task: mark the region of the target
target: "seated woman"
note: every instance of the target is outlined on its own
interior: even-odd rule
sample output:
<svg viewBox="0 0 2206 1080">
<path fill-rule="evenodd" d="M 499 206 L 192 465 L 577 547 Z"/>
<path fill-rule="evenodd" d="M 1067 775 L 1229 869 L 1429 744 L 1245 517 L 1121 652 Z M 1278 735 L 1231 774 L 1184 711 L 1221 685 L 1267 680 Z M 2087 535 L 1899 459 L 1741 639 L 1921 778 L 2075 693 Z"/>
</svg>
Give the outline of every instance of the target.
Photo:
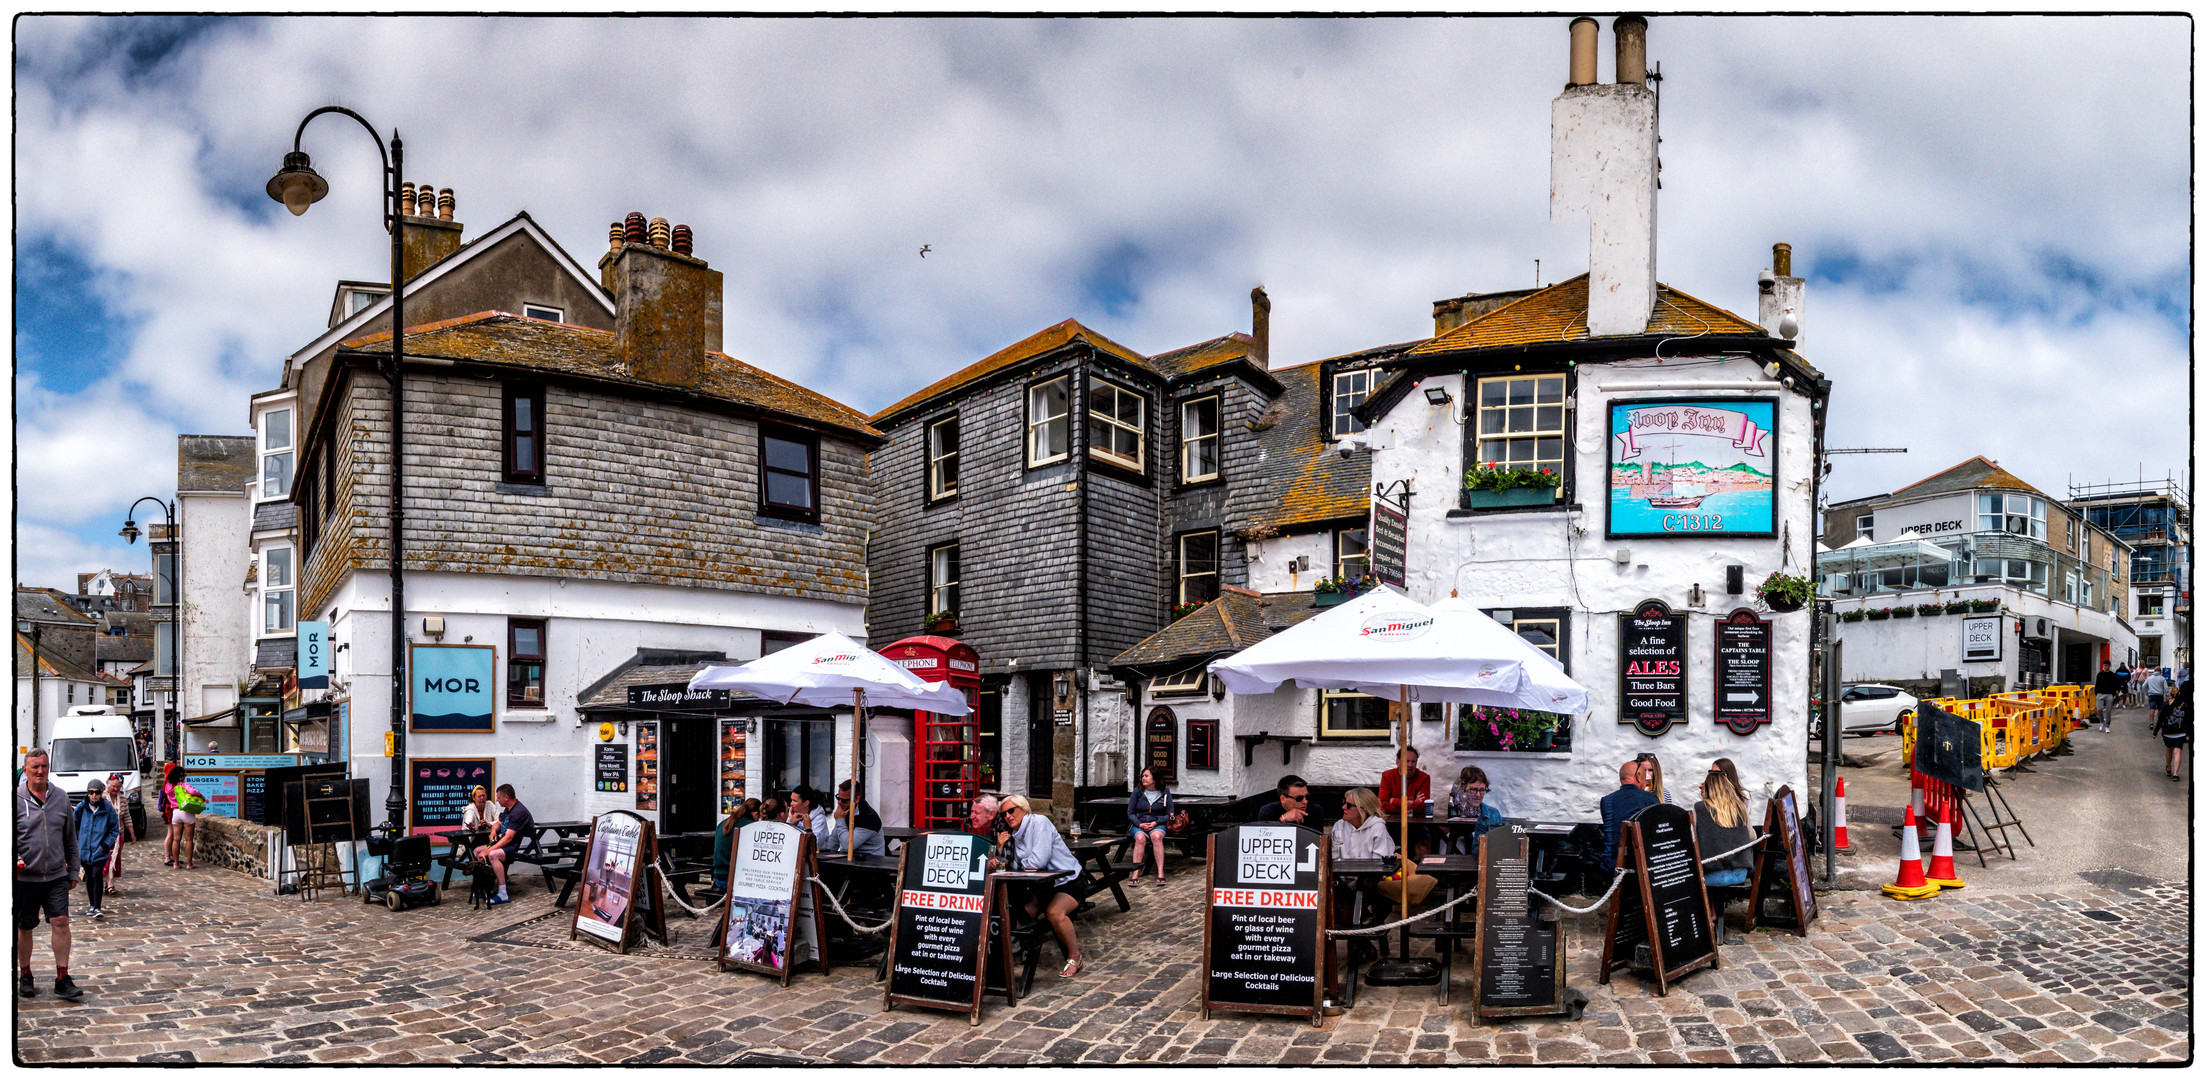
<svg viewBox="0 0 2206 1080">
<path fill-rule="evenodd" d="M 1343 802 L 1343 817 L 1333 825 L 1330 835 L 1331 855 L 1334 860 L 1383 858 L 1396 852 L 1396 843 L 1379 814 L 1379 800 L 1370 788 L 1355 788 L 1346 793 Z"/>
<path fill-rule="evenodd" d="M 499 822 L 502 814 L 501 808 L 491 800 L 488 789 L 482 785 L 475 785 L 470 791 L 468 805 L 463 809 L 462 828 L 470 833 L 488 834 L 493 831 Z"/>
<path fill-rule="evenodd" d="M 725 893 L 736 833 L 745 825 L 755 820 L 760 804 L 757 799 L 751 798 L 738 805 L 736 811 L 725 816 L 716 832 L 713 851 L 711 872 L 713 889 Z"/>
<path fill-rule="evenodd" d="M 1723 767 L 1730 764 L 1726 758 L 1710 768 L 1701 790 L 1702 802 L 1693 810 L 1696 840 L 1704 860 L 1740 847 L 1754 838 L 1748 825 L 1745 796 L 1733 774 Z M 1745 884 L 1752 865 L 1752 852 L 1749 848 L 1705 864 L 1705 881 L 1710 886 L 1736 886 Z"/>
<path fill-rule="evenodd" d="M 1128 811 L 1129 826 L 1132 838 L 1132 858 L 1135 868 L 1130 881 L 1138 883 L 1141 877 L 1147 847 L 1153 844 L 1157 871 L 1155 881 L 1160 887 L 1164 882 L 1164 841 L 1169 820 L 1174 810 L 1173 797 L 1164 785 L 1158 781 L 1152 769 L 1145 768 L 1139 773 L 1138 788 L 1129 798 Z"/>
<path fill-rule="evenodd" d="M 1078 862 L 1052 822 L 1044 816 L 1032 813 L 1026 796 L 1013 795 L 1001 800 L 1001 814 L 1007 829 L 996 836 L 998 855 L 989 860 L 989 868 L 1056 872 L 1057 876 L 1043 887 L 1029 892 L 1025 906 L 1028 916 L 1046 918 L 1068 959 L 1059 975 L 1068 979 L 1077 976 L 1082 968 L 1079 947 L 1069 915 L 1087 898 L 1088 884 Z"/>
<path fill-rule="evenodd" d="M 1467 831 L 1455 830 L 1450 839 L 1452 851 L 1476 855 L 1479 841 L 1487 831 L 1504 823 L 1504 815 L 1488 798 L 1491 784 L 1487 776 L 1478 766 L 1467 765 L 1462 768 L 1457 782 L 1449 795 L 1449 817 L 1477 822 Z"/>
</svg>

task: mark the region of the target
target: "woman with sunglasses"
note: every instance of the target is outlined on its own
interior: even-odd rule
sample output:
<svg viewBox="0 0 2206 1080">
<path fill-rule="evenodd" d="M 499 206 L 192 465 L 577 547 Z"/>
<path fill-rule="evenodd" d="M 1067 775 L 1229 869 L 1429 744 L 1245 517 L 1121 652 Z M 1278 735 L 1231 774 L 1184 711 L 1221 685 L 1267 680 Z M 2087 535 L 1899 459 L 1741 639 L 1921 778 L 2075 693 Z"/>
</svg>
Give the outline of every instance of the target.
<svg viewBox="0 0 2206 1080">
<path fill-rule="evenodd" d="M 1002 816 L 1006 830 L 997 835 L 998 857 L 990 859 L 989 868 L 1055 872 L 1056 878 L 1027 896 L 1024 907 L 1030 917 L 1046 918 L 1067 957 L 1059 976 L 1069 979 L 1079 975 L 1082 966 L 1079 945 L 1069 916 L 1088 897 L 1088 881 L 1078 862 L 1050 819 L 1032 812 L 1027 797 L 1015 795 L 1001 800 Z"/>
</svg>

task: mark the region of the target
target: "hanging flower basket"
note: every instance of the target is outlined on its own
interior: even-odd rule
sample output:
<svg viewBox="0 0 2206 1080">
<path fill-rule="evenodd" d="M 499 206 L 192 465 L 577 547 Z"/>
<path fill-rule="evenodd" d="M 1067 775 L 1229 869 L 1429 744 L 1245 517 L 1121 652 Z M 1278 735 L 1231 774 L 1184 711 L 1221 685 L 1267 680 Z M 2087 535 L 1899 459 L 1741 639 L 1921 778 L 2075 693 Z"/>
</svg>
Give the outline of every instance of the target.
<svg viewBox="0 0 2206 1080">
<path fill-rule="evenodd" d="M 924 625 L 927 633 L 945 636 L 954 634 L 958 628 L 958 615 L 954 612 L 945 611 L 931 614 L 926 618 Z"/>
<path fill-rule="evenodd" d="M 1872 621 L 1878 621 L 1887 620 L 1892 617 L 1892 613 L 1891 609 L 1874 609 L 1866 611 L 1866 618 Z"/>
<path fill-rule="evenodd" d="M 1854 623 L 1864 621 L 1867 617 L 1867 611 L 1859 609 L 1840 613 L 1837 617 L 1840 622 Z"/>
<path fill-rule="evenodd" d="M 1791 612 L 1800 610 L 1815 595 L 1814 583 L 1803 577 L 1776 572 L 1768 576 L 1757 588 L 1757 597 L 1774 612 Z"/>
</svg>

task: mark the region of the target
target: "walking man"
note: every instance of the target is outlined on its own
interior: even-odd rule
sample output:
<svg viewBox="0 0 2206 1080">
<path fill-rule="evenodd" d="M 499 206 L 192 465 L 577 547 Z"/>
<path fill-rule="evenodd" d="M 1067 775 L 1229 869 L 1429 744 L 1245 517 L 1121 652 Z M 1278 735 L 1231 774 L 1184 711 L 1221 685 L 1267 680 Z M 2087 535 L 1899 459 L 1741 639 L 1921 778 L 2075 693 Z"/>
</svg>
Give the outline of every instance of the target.
<svg viewBox="0 0 2206 1080">
<path fill-rule="evenodd" d="M 16 870 L 14 897 L 19 994 L 28 999 L 39 992 L 32 971 L 34 932 L 41 910 L 47 918 L 56 965 L 55 994 L 66 1000 L 77 1000 L 83 993 L 70 976 L 68 967 L 71 938 L 67 911 L 68 895 L 81 868 L 67 795 L 49 785 L 49 758 L 45 749 L 33 749 L 24 756 L 23 777 L 16 788 L 15 841 Z"/>
<path fill-rule="evenodd" d="M 84 868 L 87 899 L 86 918 L 101 919 L 107 858 L 120 837 L 121 826 L 116 806 L 106 798 L 107 782 L 94 780 L 87 790 L 87 798 L 75 808 L 72 821 L 81 864 Z"/>
<path fill-rule="evenodd" d="M 2145 690 L 2150 718 L 2150 734 L 2159 735 L 2168 687 L 2168 680 L 2160 669 L 2153 669 L 2145 683 Z"/>
<path fill-rule="evenodd" d="M 2108 662 L 2103 661 L 2094 683 L 2100 731 L 2110 731 L 2112 713 L 2116 699 L 2125 689 L 2125 679 L 2113 670 Z"/>
</svg>

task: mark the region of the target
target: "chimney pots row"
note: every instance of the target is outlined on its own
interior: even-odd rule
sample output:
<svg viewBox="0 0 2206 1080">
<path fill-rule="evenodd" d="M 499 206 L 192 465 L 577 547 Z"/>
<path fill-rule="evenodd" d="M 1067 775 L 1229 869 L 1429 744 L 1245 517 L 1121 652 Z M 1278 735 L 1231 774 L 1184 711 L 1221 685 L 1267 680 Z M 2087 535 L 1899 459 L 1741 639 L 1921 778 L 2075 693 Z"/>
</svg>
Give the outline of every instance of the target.
<svg viewBox="0 0 2206 1080">
<path fill-rule="evenodd" d="M 405 216 L 433 217 L 446 221 L 453 221 L 456 206 L 454 192 L 448 188 L 440 190 L 431 185 L 406 182 L 401 185 L 400 196 L 400 213 Z"/>
<path fill-rule="evenodd" d="M 1615 72 L 1617 83 L 1647 84 L 1646 42 L 1647 20 L 1640 15 L 1622 15 L 1613 20 L 1612 27 L 1615 38 Z M 1567 86 L 1585 86 L 1598 83 L 1597 69 L 1598 21 L 1582 15 L 1570 23 L 1569 76 Z"/>
<path fill-rule="evenodd" d="M 624 220 L 611 223 L 608 230 L 609 254 L 617 255 L 626 245 L 635 244 L 648 246 L 688 257 L 693 255 L 693 232 L 687 224 L 669 226 L 667 219 L 660 217 L 647 219 L 639 212 L 629 212 Z"/>
</svg>

